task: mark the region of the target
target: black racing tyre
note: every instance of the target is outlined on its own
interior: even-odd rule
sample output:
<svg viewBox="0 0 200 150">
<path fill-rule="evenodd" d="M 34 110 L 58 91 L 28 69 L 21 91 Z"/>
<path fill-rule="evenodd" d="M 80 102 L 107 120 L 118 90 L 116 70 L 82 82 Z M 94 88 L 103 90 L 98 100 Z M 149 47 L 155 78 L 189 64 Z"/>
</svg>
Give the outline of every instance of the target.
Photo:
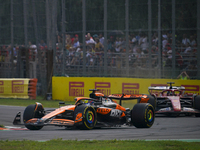
<svg viewBox="0 0 200 150">
<path fill-rule="evenodd" d="M 200 117 L 200 113 L 195 113 L 195 117 Z"/>
<path fill-rule="evenodd" d="M 139 103 L 135 105 L 134 106 L 131 112 L 131 120 L 134 126 L 138 128 L 149 128 L 153 125 L 155 118 L 155 114 L 154 109 L 152 105 L 148 103 Z"/>
<path fill-rule="evenodd" d="M 27 106 L 25 110 L 24 109 L 23 118 L 24 123 L 25 123 L 29 120 L 33 118 L 41 118 L 45 115 L 43 114 L 39 114 L 36 109 L 36 112 L 35 110 L 36 104 L 31 105 Z M 30 130 L 39 130 L 43 128 L 43 126 L 36 126 L 30 125 L 26 125 L 24 126 Z"/>
<path fill-rule="evenodd" d="M 152 105 L 155 110 L 156 104 L 156 98 L 155 97 L 151 95 L 147 95 L 148 99 L 149 97 L 148 103 Z"/>
<path fill-rule="evenodd" d="M 200 95 L 198 95 L 194 97 L 194 109 L 196 109 L 200 111 Z M 200 117 L 200 113 L 195 113 L 195 117 Z"/>
<path fill-rule="evenodd" d="M 200 110 L 200 95 L 198 95 L 194 97 L 194 109 L 196 109 Z"/>
<path fill-rule="evenodd" d="M 150 99 L 146 102 L 144 103 L 148 103 L 152 105 L 155 110 L 156 104 L 156 98 L 155 97 L 151 95 L 147 95 L 147 99 L 148 98 Z M 140 99 L 138 103 L 141 103 L 141 101 Z"/>
<path fill-rule="evenodd" d="M 95 111 L 94 107 L 85 105 L 80 105 L 76 107 L 74 113 L 74 120 L 76 119 L 76 115 L 79 113 L 82 113 L 82 119 L 81 124 L 77 125 L 76 127 L 79 129 L 87 129 L 85 130 L 93 129 L 95 126 L 97 121 L 97 117 L 96 110 Z"/>
</svg>

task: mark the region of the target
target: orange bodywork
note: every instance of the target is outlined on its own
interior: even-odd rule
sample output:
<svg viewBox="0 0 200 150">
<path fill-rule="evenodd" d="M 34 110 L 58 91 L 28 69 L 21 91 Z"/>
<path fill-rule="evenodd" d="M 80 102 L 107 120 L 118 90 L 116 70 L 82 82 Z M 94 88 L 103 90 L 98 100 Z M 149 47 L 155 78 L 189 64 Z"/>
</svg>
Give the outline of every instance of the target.
<svg viewBox="0 0 200 150">
<path fill-rule="evenodd" d="M 82 120 L 82 113 L 78 113 L 76 116 L 75 123 L 83 121 Z"/>
<path fill-rule="evenodd" d="M 74 110 L 75 109 L 75 105 L 67 105 L 69 106 L 64 106 L 59 108 L 52 112 L 48 114 L 41 118 L 44 119 L 48 119 L 54 116 L 65 112 L 65 110 Z"/>
<path fill-rule="evenodd" d="M 147 95 L 141 94 L 113 94 L 108 96 L 115 99 L 120 99 L 122 96 L 123 98 L 122 99 L 130 99 L 128 98 L 132 99 L 143 98 L 147 98 Z"/>
<path fill-rule="evenodd" d="M 148 103 L 149 98 L 141 98 L 140 104 L 141 103 Z"/>
<path fill-rule="evenodd" d="M 42 104 L 37 102 L 36 103 L 35 112 L 39 106 L 39 105 L 42 106 L 43 110 L 44 109 Z"/>
<path fill-rule="evenodd" d="M 116 107 L 116 109 L 123 111 L 126 111 L 126 109 L 118 104 Z"/>
<path fill-rule="evenodd" d="M 25 123 L 36 123 L 38 119 L 39 118 L 34 118 L 29 120 Z"/>
<path fill-rule="evenodd" d="M 96 96 L 102 96 L 103 98 L 104 94 L 100 93 L 95 93 Z"/>
<path fill-rule="evenodd" d="M 120 117 L 125 117 L 125 113 L 123 111 L 122 114 Z"/>
<path fill-rule="evenodd" d="M 50 123 L 50 124 L 55 125 L 70 125 L 70 126 L 74 125 L 74 121 L 67 119 L 53 119 Z"/>
</svg>

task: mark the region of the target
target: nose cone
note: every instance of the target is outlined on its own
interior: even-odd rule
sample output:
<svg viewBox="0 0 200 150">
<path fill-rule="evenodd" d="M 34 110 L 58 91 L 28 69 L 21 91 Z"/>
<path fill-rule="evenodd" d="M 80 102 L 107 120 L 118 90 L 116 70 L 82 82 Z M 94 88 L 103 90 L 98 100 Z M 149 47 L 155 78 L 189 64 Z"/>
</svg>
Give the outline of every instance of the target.
<svg viewBox="0 0 200 150">
<path fill-rule="evenodd" d="M 171 99 L 172 106 L 174 110 L 174 111 L 178 112 L 182 110 L 181 109 L 180 98 L 176 96 L 169 96 L 170 101 Z"/>
</svg>

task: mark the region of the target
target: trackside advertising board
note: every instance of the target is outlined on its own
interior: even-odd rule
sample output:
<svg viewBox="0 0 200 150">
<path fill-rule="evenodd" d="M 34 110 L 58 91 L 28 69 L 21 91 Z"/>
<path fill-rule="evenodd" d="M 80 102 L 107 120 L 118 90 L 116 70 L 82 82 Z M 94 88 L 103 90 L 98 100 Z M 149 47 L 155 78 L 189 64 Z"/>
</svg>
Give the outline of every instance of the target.
<svg viewBox="0 0 200 150">
<path fill-rule="evenodd" d="M 22 98 L 26 99 L 29 98 L 28 93 L 28 89 L 29 79 L 8 79 L 0 78 L 0 98 Z"/>
<path fill-rule="evenodd" d="M 53 77 L 52 80 L 52 99 L 56 100 L 73 101 L 75 97 L 88 97 L 91 92 L 89 89 L 99 89 L 99 93 L 100 92 L 106 95 L 121 93 L 132 94 L 149 94 L 148 91 L 148 87 L 151 86 L 166 86 L 168 81 L 169 82 L 175 82 L 174 86 L 184 86 L 186 90 L 184 91 L 187 93 L 194 93 L 199 95 L 200 91 L 200 80 L 183 80 L 179 79 L 175 80 L 169 79 L 150 79 L 128 78 L 120 78 L 88 77 Z"/>
</svg>

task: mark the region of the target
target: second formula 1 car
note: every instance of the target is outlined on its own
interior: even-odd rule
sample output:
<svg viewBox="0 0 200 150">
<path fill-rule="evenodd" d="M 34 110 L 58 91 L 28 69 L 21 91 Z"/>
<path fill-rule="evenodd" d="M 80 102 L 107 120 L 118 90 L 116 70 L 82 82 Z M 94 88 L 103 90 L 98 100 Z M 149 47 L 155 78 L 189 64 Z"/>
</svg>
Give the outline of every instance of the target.
<svg viewBox="0 0 200 150">
<path fill-rule="evenodd" d="M 24 124 L 28 129 L 33 130 L 39 130 L 44 127 L 42 126 L 51 125 L 69 127 L 76 127 L 80 129 L 92 129 L 96 127 L 110 127 L 115 126 L 126 125 L 130 126 L 132 125 L 138 128 L 149 128 L 153 125 L 155 117 L 154 113 L 154 109 L 155 101 L 155 97 L 151 96 L 152 95 L 138 94 L 129 95 L 123 94 L 114 94 L 107 96 L 101 93 L 98 93 L 96 89 L 91 89 L 92 92 L 89 97 L 79 97 L 75 98 L 75 105 L 65 105 L 63 101 L 59 105 L 63 104 L 65 106 L 60 106 L 59 108 L 52 110 L 45 110 L 42 104 L 36 102 L 36 104 L 30 105 L 25 108 L 23 115 L 23 123 L 21 123 L 21 111 L 17 114 L 13 122 L 14 125 L 20 124 Z M 132 99 L 137 99 L 138 103 L 134 105 L 132 109 L 122 107 L 121 105 L 122 101 L 127 100 L 127 101 Z M 119 104 L 115 101 L 119 100 Z"/>
<path fill-rule="evenodd" d="M 168 82 L 166 83 L 170 85 L 162 86 L 152 86 L 148 88 L 150 95 L 152 95 L 156 96 L 156 102 L 155 113 L 158 114 L 165 114 L 169 116 L 172 115 L 178 116 L 181 114 L 190 115 L 195 114 L 196 117 L 200 117 L 200 95 L 193 94 L 189 94 L 185 93 L 185 87 L 181 86 L 173 86 L 171 85 L 175 83 L 173 82 Z"/>
</svg>

